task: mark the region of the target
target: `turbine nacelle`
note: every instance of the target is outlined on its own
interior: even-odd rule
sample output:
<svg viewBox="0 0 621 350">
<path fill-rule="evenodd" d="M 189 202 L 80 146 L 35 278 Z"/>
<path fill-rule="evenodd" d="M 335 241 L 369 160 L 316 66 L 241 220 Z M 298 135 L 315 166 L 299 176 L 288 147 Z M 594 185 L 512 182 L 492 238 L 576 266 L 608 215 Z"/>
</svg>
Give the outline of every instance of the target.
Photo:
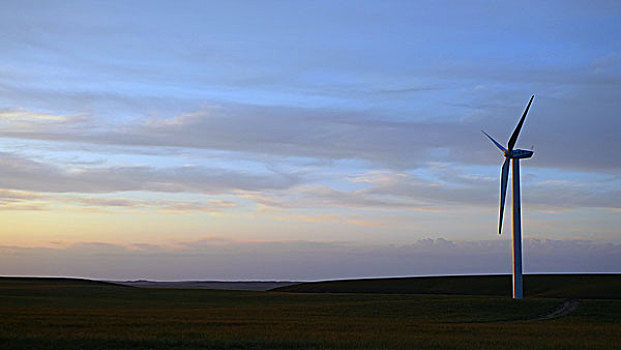
<svg viewBox="0 0 621 350">
<path fill-rule="evenodd" d="M 506 158 L 517 159 L 531 158 L 533 156 L 534 152 L 530 150 L 517 149 L 513 149 L 515 150 L 505 152 L 505 156 Z"/>
</svg>

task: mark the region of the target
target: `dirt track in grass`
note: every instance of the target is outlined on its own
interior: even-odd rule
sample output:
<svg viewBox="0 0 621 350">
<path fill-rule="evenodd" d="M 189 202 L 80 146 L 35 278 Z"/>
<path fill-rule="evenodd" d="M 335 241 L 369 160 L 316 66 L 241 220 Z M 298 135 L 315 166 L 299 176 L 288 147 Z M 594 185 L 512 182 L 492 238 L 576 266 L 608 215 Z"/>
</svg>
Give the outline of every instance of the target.
<svg viewBox="0 0 621 350">
<path fill-rule="evenodd" d="M 567 315 L 577 309 L 579 305 L 579 300 L 568 300 L 564 302 L 560 308 L 549 314 L 545 315 L 536 318 L 530 319 L 534 321 L 541 320 L 547 320 L 562 317 Z"/>
<path fill-rule="evenodd" d="M 447 323 L 499 323 L 514 322 L 537 321 L 548 320 L 562 317 L 567 315 L 576 310 L 579 304 L 579 300 L 575 300 L 567 300 L 563 302 L 560 307 L 550 313 L 539 316 L 534 317 L 520 318 L 508 318 L 492 320 L 478 321 L 462 322 L 456 321 Z"/>
</svg>

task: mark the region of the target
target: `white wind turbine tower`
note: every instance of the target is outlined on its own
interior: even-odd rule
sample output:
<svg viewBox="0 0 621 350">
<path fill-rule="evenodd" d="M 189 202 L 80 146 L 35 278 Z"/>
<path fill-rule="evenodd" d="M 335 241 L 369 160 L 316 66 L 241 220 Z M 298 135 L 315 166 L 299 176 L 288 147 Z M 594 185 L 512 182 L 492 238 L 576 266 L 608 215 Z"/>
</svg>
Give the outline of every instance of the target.
<svg viewBox="0 0 621 350">
<path fill-rule="evenodd" d="M 520 177 L 519 168 L 519 159 L 532 157 L 534 151 L 519 149 L 514 149 L 515 144 L 525 119 L 534 97 L 533 94 L 522 116 L 508 142 L 506 149 L 485 132 L 483 132 L 504 154 L 505 160 L 502 166 L 501 176 L 500 199 L 499 230 L 499 235 L 501 232 L 509 169 L 509 163 L 511 160 L 513 171 L 513 258 L 513 299 L 521 299 L 523 296 L 522 271 L 522 248 L 521 225 Z"/>
</svg>

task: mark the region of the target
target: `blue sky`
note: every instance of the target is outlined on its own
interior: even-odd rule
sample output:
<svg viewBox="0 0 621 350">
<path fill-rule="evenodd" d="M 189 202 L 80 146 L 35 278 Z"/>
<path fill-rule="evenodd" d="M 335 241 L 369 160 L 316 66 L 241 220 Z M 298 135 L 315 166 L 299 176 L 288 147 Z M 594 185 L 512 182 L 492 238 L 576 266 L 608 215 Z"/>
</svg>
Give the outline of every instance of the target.
<svg viewBox="0 0 621 350">
<path fill-rule="evenodd" d="M 621 7 L 617 1 L 573 2 L 419 2 L 397 1 L 342 3 L 314 1 L 54 2 L 5 1 L 0 4 L 0 185 L 0 245 L 5 253 L 0 274 L 49 274 L 104 278 L 218 278 L 323 278 L 413 274 L 509 272 L 510 219 L 502 236 L 495 235 L 501 156 L 479 131 L 483 129 L 505 144 L 532 93 L 536 96 L 517 146 L 536 150 L 534 158 L 522 162 L 524 234 L 537 264 L 525 262 L 526 271 L 619 271 L 621 190 L 619 146 L 621 98 Z M 294 251 L 331 261 L 348 255 L 348 268 L 296 263 Z M 210 269 L 191 269 L 185 254 L 203 256 Z M 128 274 L 100 262 L 122 255 Z M 493 249 L 495 259 L 482 263 L 476 249 Z M 162 259 L 171 262 L 167 275 L 150 267 Z M 258 263 L 239 256 L 251 254 L 271 272 L 254 271 Z M 365 266 L 362 256 L 376 256 L 378 267 Z M 230 253 L 214 258 L 213 250 L 225 245 Z M 238 268 L 224 268 L 237 258 Z M 187 242 L 203 242 L 192 250 Z"/>
</svg>

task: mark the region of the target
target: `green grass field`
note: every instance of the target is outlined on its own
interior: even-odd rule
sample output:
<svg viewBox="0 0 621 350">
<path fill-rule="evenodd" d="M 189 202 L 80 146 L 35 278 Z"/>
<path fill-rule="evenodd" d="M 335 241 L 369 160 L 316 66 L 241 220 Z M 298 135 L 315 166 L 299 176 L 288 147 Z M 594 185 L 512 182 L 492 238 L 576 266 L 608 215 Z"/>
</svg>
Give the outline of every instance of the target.
<svg viewBox="0 0 621 350">
<path fill-rule="evenodd" d="M 530 318 L 549 313 L 559 307 L 564 299 L 535 297 L 517 301 L 504 296 L 388 294 L 368 293 L 298 293 L 136 288 L 82 280 L 0 278 L 0 349 L 358 349 L 362 348 L 379 349 L 615 349 L 621 341 L 621 299 L 581 299 L 578 309 L 565 317 L 542 321 L 505 321 Z"/>
</svg>

